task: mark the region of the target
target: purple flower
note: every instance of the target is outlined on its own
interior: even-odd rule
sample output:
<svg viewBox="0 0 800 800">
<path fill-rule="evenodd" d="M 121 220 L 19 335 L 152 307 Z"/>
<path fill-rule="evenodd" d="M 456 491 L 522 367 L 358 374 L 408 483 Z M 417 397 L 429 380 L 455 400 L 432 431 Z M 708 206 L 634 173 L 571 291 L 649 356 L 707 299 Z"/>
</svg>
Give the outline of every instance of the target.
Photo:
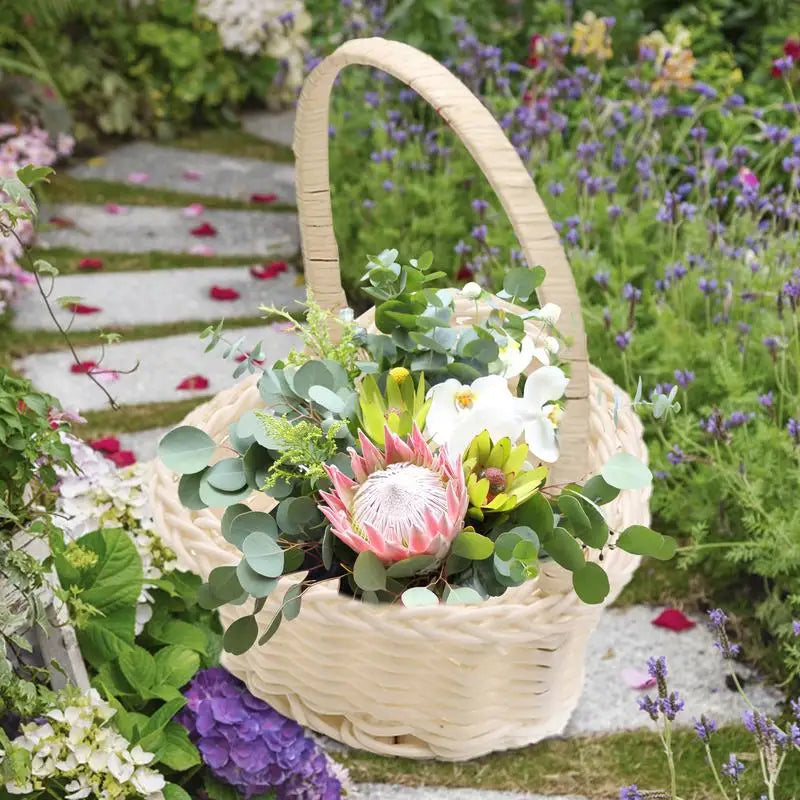
<svg viewBox="0 0 800 800">
<path fill-rule="evenodd" d="M 607 271 L 597 271 L 593 276 L 594 281 L 602 288 L 605 289 L 609 288 L 610 273 Z"/>
<path fill-rule="evenodd" d="M 622 213 L 622 209 L 618 204 L 613 204 L 608 207 L 608 214 L 611 219 L 617 219 Z"/>
<path fill-rule="evenodd" d="M 615 337 L 615 342 L 617 346 L 621 351 L 625 351 L 630 344 L 632 340 L 632 331 L 628 330 L 623 332 L 618 333 Z"/>
<path fill-rule="evenodd" d="M 477 226 L 473 227 L 471 234 L 474 239 L 479 242 L 485 242 L 488 234 L 488 229 L 485 223 Z"/>
<path fill-rule="evenodd" d="M 761 406 L 766 409 L 772 409 L 774 402 L 773 392 L 771 390 L 766 393 L 758 396 L 758 401 Z"/>
<path fill-rule="evenodd" d="M 707 743 L 713 733 L 717 732 L 717 723 L 712 719 L 708 718 L 703 714 L 698 721 L 696 718 L 694 721 L 694 728 L 698 736 L 702 742 Z"/>
<path fill-rule="evenodd" d="M 694 381 L 696 376 L 694 372 L 690 370 L 686 370 L 676 369 L 674 372 L 674 377 L 676 382 L 681 388 L 685 388 Z"/>
<path fill-rule="evenodd" d="M 792 631 L 794 636 L 796 637 L 800 636 L 800 620 L 793 620 L 792 625 Z"/>
<path fill-rule="evenodd" d="M 274 791 L 278 800 L 338 800 L 341 796 L 342 786 L 324 752 L 308 737 L 297 723 L 284 717 L 248 691 L 244 684 L 220 667 L 199 671 L 185 692 L 188 703 L 175 719 L 187 729 L 191 739 L 197 746 L 205 763 L 214 775 L 239 790 L 245 798 Z"/>
<path fill-rule="evenodd" d="M 718 284 L 717 280 L 713 278 L 709 279 L 702 277 L 698 282 L 698 288 L 707 296 L 712 294 L 716 292 L 718 288 Z"/>
<path fill-rule="evenodd" d="M 708 84 L 700 81 L 698 81 L 692 87 L 698 94 L 709 99 L 716 99 L 717 95 L 717 91 Z"/>
<path fill-rule="evenodd" d="M 623 298 L 634 303 L 638 302 L 642 296 L 642 291 L 627 282 L 623 288 Z"/>
<path fill-rule="evenodd" d="M 389 181 L 388 179 L 383 181 L 382 185 L 384 190 L 388 192 L 392 192 L 395 187 L 394 183 L 390 180 Z"/>
<path fill-rule="evenodd" d="M 619 800 L 643 800 L 643 796 L 638 789 L 637 784 L 632 784 L 620 789 Z"/>
<path fill-rule="evenodd" d="M 790 418 L 787 422 L 787 430 L 796 445 L 800 445 L 800 421 L 794 418 Z M 797 624 L 796 621 L 793 625 Z"/>
<path fill-rule="evenodd" d="M 648 714 L 653 721 L 657 721 L 659 717 L 659 704 L 658 700 L 654 700 L 648 696 L 638 699 L 638 706 L 640 710 Z"/>
<path fill-rule="evenodd" d="M 742 426 L 753 419 L 756 415 L 752 412 L 745 412 L 738 410 L 731 413 L 729 417 L 725 421 L 724 426 L 726 430 L 734 429 Z"/>
<path fill-rule="evenodd" d="M 548 190 L 553 197 L 556 197 L 560 195 L 564 192 L 564 185 L 560 182 L 551 182 L 548 186 Z"/>
<path fill-rule="evenodd" d="M 722 765 L 721 770 L 724 775 L 735 785 L 738 784 L 739 779 L 745 768 L 743 764 L 736 758 L 735 754 L 731 753 L 727 762 Z"/>
<path fill-rule="evenodd" d="M 715 648 L 719 650 L 723 658 L 727 660 L 733 659 L 740 653 L 741 649 L 739 645 L 730 642 L 725 626 L 728 618 L 724 611 L 720 609 L 713 609 L 708 612 L 710 630 L 719 637 L 714 642 Z"/>
<path fill-rule="evenodd" d="M 667 454 L 667 459 L 672 465 L 676 466 L 684 462 L 685 458 L 685 453 L 676 443 L 672 448 Z"/>
<path fill-rule="evenodd" d="M 474 199 L 471 203 L 471 207 L 475 213 L 482 217 L 488 208 L 489 205 L 487 201 L 482 199 Z"/>
<path fill-rule="evenodd" d="M 469 244 L 464 242 L 463 240 L 459 240 L 454 247 L 454 252 L 461 255 L 471 252 L 472 248 Z"/>
<path fill-rule="evenodd" d="M 682 711 L 685 705 L 684 699 L 680 698 L 677 692 L 671 692 L 668 697 L 661 698 L 659 702 L 659 706 L 662 714 L 670 721 L 674 720 L 680 711 Z"/>
</svg>

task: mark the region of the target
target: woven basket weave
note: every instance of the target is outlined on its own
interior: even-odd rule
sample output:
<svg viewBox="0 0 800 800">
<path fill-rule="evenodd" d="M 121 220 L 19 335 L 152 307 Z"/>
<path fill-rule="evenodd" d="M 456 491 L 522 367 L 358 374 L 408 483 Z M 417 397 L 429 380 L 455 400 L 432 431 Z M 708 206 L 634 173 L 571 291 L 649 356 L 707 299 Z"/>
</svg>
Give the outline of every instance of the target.
<svg viewBox="0 0 800 800">
<path fill-rule="evenodd" d="M 578 700 L 583 684 L 586 642 L 603 608 L 583 604 L 572 591 L 570 573 L 549 561 L 536 579 L 476 606 L 439 606 L 408 609 L 398 605 L 368 605 L 340 595 L 329 582 L 307 590 L 299 618 L 283 624 L 266 646 L 253 648 L 242 656 L 223 655 L 223 664 L 273 707 L 309 727 L 345 743 L 378 753 L 412 757 L 463 760 L 494 751 L 528 744 L 561 732 Z M 402 80 L 432 104 L 462 140 L 488 178 L 511 221 L 529 264 L 542 264 L 548 273 L 539 298 L 562 307 L 560 329 L 570 343 L 561 355 L 569 364 L 571 377 L 559 434 L 562 455 L 551 471 L 550 483 L 581 479 L 623 449 L 646 461 L 641 426 L 622 393 L 608 377 L 587 363 L 585 338 L 574 281 L 560 243 L 529 175 L 495 120 L 470 91 L 435 60 L 404 44 L 377 39 L 350 40 L 320 64 L 307 79 L 298 106 L 295 135 L 298 206 L 306 280 L 317 302 L 330 310 L 345 307 L 330 205 L 327 144 L 329 95 L 337 73 L 350 63 L 377 67 Z M 177 555 L 180 566 L 206 578 L 214 567 L 237 563 L 241 554 L 220 536 L 220 510 L 188 511 L 177 498 L 177 477 L 156 461 L 150 489 L 157 529 Z M 228 425 L 250 409 L 264 406 L 253 376 L 194 410 L 184 422 L 204 429 L 219 443 L 226 438 Z M 649 522 L 648 491 L 625 492 L 605 509 L 612 529 Z M 620 593 L 640 561 L 619 549 L 606 553 L 603 563 L 612 584 L 609 602 Z M 296 579 L 284 578 L 258 618 L 263 629 L 276 613 L 285 589 Z M 476 313 L 474 303 L 457 303 L 456 322 L 470 324 Z M 246 608 L 227 606 L 220 610 L 225 626 L 247 612 Z M 247 501 L 254 509 L 269 510 L 274 501 L 259 492 Z M 359 320 L 369 328 L 373 323 L 372 310 Z M 543 333 L 529 325 L 533 337 Z"/>
</svg>

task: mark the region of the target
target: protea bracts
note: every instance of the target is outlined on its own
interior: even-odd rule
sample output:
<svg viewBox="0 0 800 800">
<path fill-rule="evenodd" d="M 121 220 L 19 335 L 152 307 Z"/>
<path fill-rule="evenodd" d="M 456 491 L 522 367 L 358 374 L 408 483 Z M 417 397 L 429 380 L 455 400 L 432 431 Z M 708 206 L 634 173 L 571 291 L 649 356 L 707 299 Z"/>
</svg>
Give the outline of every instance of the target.
<svg viewBox="0 0 800 800">
<path fill-rule="evenodd" d="M 451 457 L 444 445 L 434 454 L 415 424 L 406 442 L 386 427 L 384 431 L 385 444 L 383 452 L 360 430 L 361 456 L 351 447 L 350 452 L 354 481 L 335 466 L 326 465 L 325 469 L 333 485 L 331 491 L 321 491 L 323 502 L 319 507 L 331 524 L 332 533 L 357 553 L 368 550 L 374 553 L 386 564 L 418 555 L 430 555 L 442 559 L 448 552 L 453 539 L 462 530 L 468 503 L 464 474 L 460 456 Z"/>
</svg>

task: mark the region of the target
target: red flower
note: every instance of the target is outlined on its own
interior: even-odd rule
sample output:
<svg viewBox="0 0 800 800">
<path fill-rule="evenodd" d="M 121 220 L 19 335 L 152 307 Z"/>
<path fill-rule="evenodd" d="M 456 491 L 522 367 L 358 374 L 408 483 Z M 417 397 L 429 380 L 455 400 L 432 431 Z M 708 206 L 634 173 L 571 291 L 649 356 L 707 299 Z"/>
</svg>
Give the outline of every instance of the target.
<svg viewBox="0 0 800 800">
<path fill-rule="evenodd" d="M 455 277 L 459 280 L 469 280 L 473 278 L 474 274 L 472 269 L 467 265 L 463 264 L 459 269 Z"/>
<path fill-rule="evenodd" d="M 678 632 L 695 627 L 696 623 L 685 616 L 680 610 L 673 608 L 667 608 L 652 621 L 652 624 L 661 627 Z"/>
<path fill-rule="evenodd" d="M 529 41 L 529 49 L 526 64 L 531 67 L 534 68 L 539 65 L 541 56 L 544 52 L 544 42 L 543 37 L 539 34 L 534 34 Z"/>
<path fill-rule="evenodd" d="M 208 388 L 209 384 L 209 380 L 205 377 L 201 375 L 193 375 L 184 379 L 177 385 L 176 389 L 181 390 L 200 390 Z"/>
<path fill-rule="evenodd" d="M 796 62 L 800 61 L 800 41 L 792 38 L 787 38 L 784 43 L 783 50 L 784 55 L 791 57 Z"/>
<path fill-rule="evenodd" d="M 136 463 L 136 458 L 133 452 L 129 450 L 119 450 L 119 451 L 105 455 L 110 460 L 119 468 L 127 467 Z"/>
<path fill-rule="evenodd" d="M 100 307 L 92 306 L 79 303 L 69 303 L 65 307 L 73 313 L 80 315 L 97 313 L 103 310 Z"/>
<path fill-rule="evenodd" d="M 88 442 L 89 446 L 93 449 L 108 455 L 117 453 L 120 449 L 120 441 L 115 437 L 106 437 L 94 440 Z"/>
<path fill-rule="evenodd" d="M 277 199 L 277 195 L 274 193 L 253 193 L 250 197 L 250 202 L 255 203 L 263 203 L 267 204 L 275 202 Z"/>
<path fill-rule="evenodd" d="M 55 227 L 64 229 L 67 228 L 75 228 L 75 222 L 71 219 L 65 217 L 57 216 L 51 216 L 49 219 L 50 224 L 54 225 Z"/>
<path fill-rule="evenodd" d="M 95 270 L 102 269 L 104 265 L 103 260 L 98 258 L 81 258 L 78 263 L 78 267 L 81 269 L 86 269 Z"/>
<path fill-rule="evenodd" d="M 243 353 L 236 356 L 235 361 L 241 363 L 245 361 L 251 355 L 248 353 Z M 264 359 L 257 359 L 251 362 L 261 367 L 264 363 Z"/>
<path fill-rule="evenodd" d="M 240 297 L 240 293 L 236 289 L 224 287 L 214 285 L 210 290 L 209 294 L 212 299 L 220 301 L 231 301 L 236 300 Z"/>
<path fill-rule="evenodd" d="M 17 409 L 18 413 L 23 414 L 27 411 L 28 408 L 24 401 L 20 399 L 20 400 L 17 401 Z"/>
<path fill-rule="evenodd" d="M 97 365 L 97 363 L 93 361 L 88 360 L 72 364 L 70 368 L 71 373 L 76 374 L 85 374 L 91 372 Z"/>
<path fill-rule="evenodd" d="M 250 268 L 250 272 L 251 276 L 259 280 L 271 279 L 277 277 L 277 275 L 288 270 L 288 264 L 284 261 L 273 262 L 254 266 Z"/>
<path fill-rule="evenodd" d="M 207 222 L 203 222 L 202 224 L 190 230 L 191 234 L 198 237 L 209 237 L 216 236 L 217 230 L 214 226 Z"/>
</svg>

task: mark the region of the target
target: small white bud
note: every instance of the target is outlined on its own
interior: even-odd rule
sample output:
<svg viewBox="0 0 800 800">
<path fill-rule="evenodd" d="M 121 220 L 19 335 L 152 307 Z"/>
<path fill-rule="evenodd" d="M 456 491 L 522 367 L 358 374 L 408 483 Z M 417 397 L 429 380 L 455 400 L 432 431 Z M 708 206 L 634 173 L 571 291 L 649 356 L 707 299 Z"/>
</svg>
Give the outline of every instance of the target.
<svg viewBox="0 0 800 800">
<path fill-rule="evenodd" d="M 483 292 L 482 286 L 475 282 L 468 282 L 461 290 L 461 295 L 466 298 L 476 300 L 480 297 Z"/>
</svg>

